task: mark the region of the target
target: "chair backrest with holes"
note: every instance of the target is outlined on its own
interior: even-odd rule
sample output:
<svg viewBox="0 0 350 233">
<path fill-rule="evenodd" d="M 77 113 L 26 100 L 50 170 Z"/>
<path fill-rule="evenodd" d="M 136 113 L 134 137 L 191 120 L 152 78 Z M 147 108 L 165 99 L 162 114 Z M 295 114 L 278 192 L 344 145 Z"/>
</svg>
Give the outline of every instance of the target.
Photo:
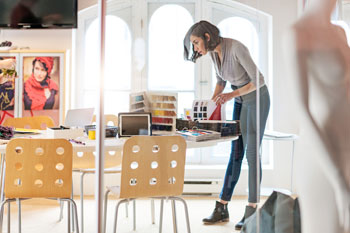
<svg viewBox="0 0 350 233">
<path fill-rule="evenodd" d="M 5 126 L 9 126 L 17 128 L 26 128 L 43 130 L 47 128 L 48 127 L 54 127 L 54 122 L 52 118 L 48 116 L 34 116 L 30 117 L 12 118 L 6 118 L 6 119 L 3 124 Z"/>
<path fill-rule="evenodd" d="M 94 153 L 90 152 L 75 152 L 73 156 L 73 169 L 91 169 L 95 168 L 95 157 Z M 105 163 L 105 168 L 109 168 L 119 166 L 121 163 L 121 155 L 120 151 L 106 151 L 105 154 L 105 158 L 104 165 Z M 113 123 L 108 125 L 117 126 L 118 126 L 118 118 L 116 115 L 110 114 L 106 114 L 105 117 L 105 122 L 106 126 L 109 122 Z M 92 120 L 92 124 L 96 122 L 96 115 L 94 115 Z"/>
<path fill-rule="evenodd" d="M 5 197 L 10 198 L 54 197 L 59 198 L 68 198 L 71 196 L 72 186 L 72 144 L 68 141 L 64 139 L 19 139 L 11 139 L 6 148 L 6 160 L 5 183 Z"/>
<path fill-rule="evenodd" d="M 118 116 L 117 116 L 113 114 L 106 114 L 104 115 L 105 117 L 105 124 L 108 125 L 114 126 L 118 126 Z M 92 121 L 94 123 L 96 123 L 96 115 L 94 115 Z"/>
<path fill-rule="evenodd" d="M 181 195 L 183 191 L 185 159 L 186 153 L 186 143 L 183 137 L 179 136 L 134 136 L 127 140 L 124 145 L 123 150 L 121 184 L 120 197 L 123 198 L 149 197 L 156 196 L 172 196 Z"/>
<path fill-rule="evenodd" d="M 95 152 L 74 152 L 73 157 L 73 169 L 77 170 L 82 169 L 91 169 L 95 168 Z M 104 162 L 105 168 L 109 168 L 119 166 L 121 165 L 121 152 L 112 150 L 113 151 L 105 151 L 105 160 Z"/>
</svg>

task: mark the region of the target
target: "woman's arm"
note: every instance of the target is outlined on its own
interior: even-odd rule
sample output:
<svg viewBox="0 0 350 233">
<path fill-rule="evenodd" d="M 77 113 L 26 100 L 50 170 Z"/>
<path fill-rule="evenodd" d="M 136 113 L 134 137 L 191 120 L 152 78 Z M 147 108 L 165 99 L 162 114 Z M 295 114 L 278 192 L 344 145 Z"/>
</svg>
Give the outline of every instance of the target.
<svg viewBox="0 0 350 233">
<path fill-rule="evenodd" d="M 55 95 L 55 97 L 54 104 L 52 109 L 59 109 L 59 92 L 57 91 Z"/>
<path fill-rule="evenodd" d="M 222 93 L 225 87 L 226 86 L 220 85 L 222 84 L 217 83 L 212 97 L 211 99 L 213 100 L 217 97 L 216 96 Z"/>
<path fill-rule="evenodd" d="M 249 83 L 242 87 L 235 90 L 231 92 L 225 93 L 220 93 L 213 98 L 212 98 L 216 103 L 217 104 L 223 104 L 232 99 L 236 97 L 242 96 L 254 91 L 255 89 L 256 91 L 256 86 L 251 82 L 249 82 Z"/>
<path fill-rule="evenodd" d="M 43 108 L 44 109 L 53 109 L 53 108 L 55 101 L 56 90 L 52 90 L 54 89 L 50 90 L 50 94 L 49 99 L 48 97 Z"/>
<path fill-rule="evenodd" d="M 23 98 L 25 107 L 25 110 L 29 110 L 31 109 L 32 101 L 29 97 L 27 92 L 24 88 L 24 94 Z"/>
</svg>

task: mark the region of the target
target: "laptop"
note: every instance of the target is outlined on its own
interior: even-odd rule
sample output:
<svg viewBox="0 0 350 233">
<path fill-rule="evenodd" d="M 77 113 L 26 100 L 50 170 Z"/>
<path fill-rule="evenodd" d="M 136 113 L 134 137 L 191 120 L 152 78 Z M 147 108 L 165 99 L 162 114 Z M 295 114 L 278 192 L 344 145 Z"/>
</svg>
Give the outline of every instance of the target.
<svg viewBox="0 0 350 233">
<path fill-rule="evenodd" d="M 132 112 L 128 112 L 126 113 L 119 113 L 118 115 L 119 129 L 119 137 L 127 137 L 137 135 L 152 135 L 152 118 L 151 113 L 143 112 L 138 113 Z"/>
<path fill-rule="evenodd" d="M 86 125 L 91 125 L 91 124 L 93 117 L 94 112 L 94 108 L 85 108 L 81 109 L 72 109 L 68 110 L 66 116 L 64 124 L 64 126 L 69 127 L 83 127 Z"/>
</svg>

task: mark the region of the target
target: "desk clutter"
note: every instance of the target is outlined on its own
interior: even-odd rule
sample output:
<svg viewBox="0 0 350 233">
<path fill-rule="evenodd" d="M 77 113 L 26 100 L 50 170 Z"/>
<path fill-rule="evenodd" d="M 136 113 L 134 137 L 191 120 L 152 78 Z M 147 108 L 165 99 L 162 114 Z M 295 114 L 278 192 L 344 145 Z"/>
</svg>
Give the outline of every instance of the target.
<svg viewBox="0 0 350 233">
<path fill-rule="evenodd" d="M 185 130 L 180 130 L 176 132 L 178 134 L 184 137 L 186 140 L 199 142 L 200 141 L 211 140 L 218 139 L 221 137 L 221 133 L 214 131 L 199 129 L 183 129 Z"/>
<path fill-rule="evenodd" d="M 105 137 L 116 137 L 118 133 L 118 127 L 116 126 L 112 126 L 106 125 L 105 128 Z M 89 131 L 96 131 L 96 125 L 86 125 L 85 127 L 84 125 L 86 135 L 89 135 Z"/>
<path fill-rule="evenodd" d="M 0 139 L 3 139 L 8 140 L 12 138 L 14 134 L 13 128 L 11 127 L 4 126 L 0 126 Z"/>
<path fill-rule="evenodd" d="M 176 127 L 178 131 L 185 130 L 199 129 L 213 131 L 221 133 L 221 137 L 230 136 L 236 136 L 241 134 L 240 126 L 239 121 L 230 121 L 208 120 L 199 120 L 191 121 L 193 120 L 176 119 Z"/>
<path fill-rule="evenodd" d="M 176 128 L 177 104 L 178 98 L 177 93 L 171 92 L 162 92 L 144 91 L 146 92 L 132 93 L 130 95 L 130 112 L 150 112 L 152 115 L 152 130 L 161 131 L 166 131 L 175 132 Z"/>
</svg>

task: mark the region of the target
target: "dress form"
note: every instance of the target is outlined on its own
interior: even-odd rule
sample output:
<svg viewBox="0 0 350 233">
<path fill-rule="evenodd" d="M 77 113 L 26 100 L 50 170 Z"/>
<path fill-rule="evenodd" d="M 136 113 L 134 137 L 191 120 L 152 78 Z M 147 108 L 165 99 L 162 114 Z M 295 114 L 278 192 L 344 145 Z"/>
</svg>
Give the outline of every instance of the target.
<svg viewBox="0 0 350 233">
<path fill-rule="evenodd" d="M 294 76 L 297 80 L 300 93 L 302 109 L 307 118 L 305 123 L 309 124 L 311 130 L 308 134 L 312 139 L 315 149 L 300 167 L 309 172 L 310 177 L 298 177 L 300 198 L 303 232 L 321 232 L 350 233 L 350 227 L 350 49 L 347 43 L 345 32 L 339 27 L 331 23 L 331 15 L 337 0 L 314 0 L 309 3 L 310 8 L 306 11 L 304 16 L 293 25 L 289 39 L 290 45 L 295 50 L 291 52 L 292 58 L 291 65 L 296 71 Z"/>
</svg>

